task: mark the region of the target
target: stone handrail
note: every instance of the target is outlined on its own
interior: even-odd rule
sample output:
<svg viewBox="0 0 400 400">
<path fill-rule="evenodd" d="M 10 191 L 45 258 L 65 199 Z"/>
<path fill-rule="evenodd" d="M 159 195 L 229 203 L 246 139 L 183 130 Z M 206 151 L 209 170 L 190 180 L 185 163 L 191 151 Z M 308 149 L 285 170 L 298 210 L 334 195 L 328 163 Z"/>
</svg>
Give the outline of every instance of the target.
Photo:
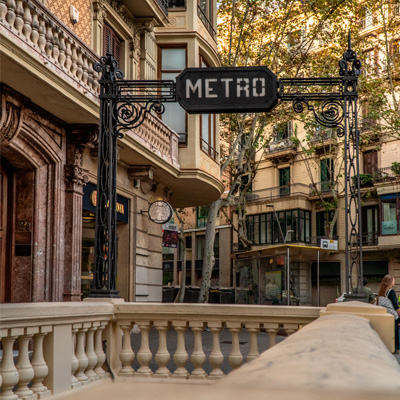
<svg viewBox="0 0 400 400">
<path fill-rule="evenodd" d="M 188 304 L 160 304 L 120 303 L 115 306 L 115 320 L 123 333 L 122 353 L 109 356 L 111 367 L 120 378 L 127 378 L 137 376 L 153 376 L 149 366 L 154 355 L 158 367 L 154 373 L 154 377 L 167 378 L 180 378 L 211 379 L 220 378 L 225 375 L 221 368 L 224 358 L 220 346 L 220 335 L 223 328 L 227 328 L 231 335 L 232 341 L 231 350 L 228 360 L 232 370 L 243 365 L 244 357 L 239 348 L 239 332 L 243 329 L 247 330 L 250 337 L 250 348 L 247 357 L 247 362 L 259 357 L 257 337 L 261 329 L 269 335 L 269 345 L 273 346 L 276 342 L 276 335 L 280 329 L 288 335 L 293 334 L 300 328 L 318 318 L 320 309 L 316 307 L 293 307 L 271 306 L 267 307 L 240 305 Z M 208 360 L 213 369 L 208 376 L 203 367 L 207 357 L 203 349 L 202 336 L 205 329 L 209 329 L 213 336 L 213 343 L 211 352 L 208 356 Z M 140 348 L 135 356 L 132 349 L 130 332 L 135 324 L 140 330 Z M 167 333 L 168 329 L 175 330 L 177 337 L 177 344 L 175 354 L 171 356 L 167 341 Z M 149 347 L 149 331 L 154 328 L 158 330 L 158 351 L 153 355 Z M 194 335 L 194 348 L 190 358 L 185 345 L 185 330 L 191 330 Z M 185 366 L 189 360 L 194 367 L 193 371 L 189 373 Z M 135 371 L 131 365 L 136 360 L 140 367 Z M 173 362 L 174 373 L 167 368 L 167 364 L 171 364 L 171 358 Z"/>
<path fill-rule="evenodd" d="M 85 44 L 67 27 L 51 13 L 37 0 L 0 0 L 0 26 L 2 30 L 2 34 L 7 36 L 55 71 L 69 81 L 72 79 L 75 84 L 74 86 L 82 91 L 91 93 L 93 101 L 98 102 L 98 74 L 93 68 L 93 64 L 98 61 L 98 55 Z"/>
<path fill-rule="evenodd" d="M 2 304 L 0 314 L 0 335 L 3 351 L 0 372 L 1 398 L 13 400 L 20 398 L 41 398 L 79 386 L 109 376 L 102 368 L 106 358 L 103 350 L 102 337 L 103 332 L 113 315 L 113 306 L 106 303 L 93 304 L 73 303 L 31 303 L 27 304 Z M 14 348 L 18 349 L 17 363 L 14 362 Z M 33 349 L 31 358 L 28 352 Z"/>
</svg>

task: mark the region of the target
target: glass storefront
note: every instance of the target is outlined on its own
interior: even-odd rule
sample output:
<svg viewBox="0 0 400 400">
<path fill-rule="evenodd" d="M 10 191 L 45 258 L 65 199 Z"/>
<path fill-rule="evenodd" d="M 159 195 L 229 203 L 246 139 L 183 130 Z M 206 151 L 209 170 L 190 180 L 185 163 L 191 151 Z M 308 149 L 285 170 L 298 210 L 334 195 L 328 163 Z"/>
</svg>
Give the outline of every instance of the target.
<svg viewBox="0 0 400 400">
<path fill-rule="evenodd" d="M 88 297 L 93 279 L 93 274 L 95 258 L 95 217 L 97 194 L 96 185 L 88 182 L 84 188 L 82 217 L 82 252 L 81 275 L 81 286 L 82 298 Z M 117 195 L 117 250 L 118 248 L 118 237 L 122 227 L 122 224 L 127 225 L 129 221 L 129 201 L 127 198 Z M 117 260 L 118 258 L 118 250 L 117 252 Z"/>
</svg>

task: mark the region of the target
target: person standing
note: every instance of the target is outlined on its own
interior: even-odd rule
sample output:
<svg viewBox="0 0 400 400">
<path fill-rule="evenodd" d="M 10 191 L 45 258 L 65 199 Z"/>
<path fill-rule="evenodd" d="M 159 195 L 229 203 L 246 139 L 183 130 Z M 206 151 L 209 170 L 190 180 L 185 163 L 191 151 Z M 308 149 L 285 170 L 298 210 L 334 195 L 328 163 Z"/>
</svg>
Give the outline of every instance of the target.
<svg viewBox="0 0 400 400">
<path fill-rule="evenodd" d="M 370 287 L 367 287 L 368 281 L 369 280 L 365 277 L 363 277 L 363 286 L 362 290 L 365 295 L 366 295 L 367 301 L 368 303 L 372 303 L 375 301 L 375 297 Z"/>
<path fill-rule="evenodd" d="M 396 293 L 394 290 L 395 283 L 395 279 L 392 275 L 386 274 L 382 281 L 378 292 L 376 304 L 387 308 L 389 313 L 395 316 L 395 344 L 396 350 L 399 350 L 399 335 L 400 313 L 400 307 L 398 302 Z"/>
</svg>

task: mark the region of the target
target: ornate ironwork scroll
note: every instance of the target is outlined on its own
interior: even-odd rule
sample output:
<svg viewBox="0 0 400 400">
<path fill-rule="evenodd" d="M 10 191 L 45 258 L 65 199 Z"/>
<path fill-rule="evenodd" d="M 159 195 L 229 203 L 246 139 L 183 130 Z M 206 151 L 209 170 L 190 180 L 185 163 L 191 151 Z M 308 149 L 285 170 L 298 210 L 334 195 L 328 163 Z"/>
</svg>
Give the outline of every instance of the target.
<svg viewBox="0 0 400 400">
<path fill-rule="evenodd" d="M 357 118 L 357 84 L 362 63 L 357 58 L 356 52 L 351 47 L 351 40 L 349 32 L 348 48 L 339 62 L 339 72 L 340 78 L 305 78 L 283 79 L 279 80 L 279 97 L 281 101 L 292 101 L 294 112 L 301 113 L 305 110 L 312 111 L 316 120 L 320 125 L 330 128 L 336 128 L 337 136 L 343 137 L 344 147 L 345 181 L 345 206 L 346 218 L 345 222 L 346 236 L 346 292 L 361 296 L 363 273 L 361 207 L 359 168 L 359 134 Z M 357 275 L 357 286 L 353 285 L 353 275 Z"/>
<path fill-rule="evenodd" d="M 160 114 L 165 110 L 161 102 L 176 101 L 174 81 L 133 81 L 123 80 L 124 75 L 118 68 L 118 63 L 109 53 L 105 57 L 101 57 L 99 63 L 94 64 L 94 69 L 101 73 L 100 84 L 100 114 L 98 164 L 95 239 L 95 265 L 93 275 L 93 281 L 89 297 L 119 297 L 116 287 L 116 265 L 117 251 L 116 247 L 117 219 L 116 205 L 117 201 L 116 178 L 117 172 L 116 149 L 117 138 L 122 138 L 124 131 L 140 126 L 148 112 L 153 111 Z"/>
</svg>

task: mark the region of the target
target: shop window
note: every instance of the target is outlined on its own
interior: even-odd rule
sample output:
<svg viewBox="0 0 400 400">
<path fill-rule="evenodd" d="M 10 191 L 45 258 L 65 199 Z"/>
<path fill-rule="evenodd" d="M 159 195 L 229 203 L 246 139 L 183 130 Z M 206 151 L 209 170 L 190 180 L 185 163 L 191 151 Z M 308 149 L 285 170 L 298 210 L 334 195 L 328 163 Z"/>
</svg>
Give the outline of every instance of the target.
<svg viewBox="0 0 400 400">
<path fill-rule="evenodd" d="M 175 80 L 176 76 L 184 69 L 186 68 L 186 47 L 170 47 L 168 48 L 160 48 L 160 79 L 165 80 Z M 164 103 L 165 107 L 165 111 L 162 115 L 162 120 L 179 135 L 179 144 L 187 144 L 187 122 L 185 110 L 177 102 L 173 103 Z"/>
<path fill-rule="evenodd" d="M 398 205 L 399 201 L 399 197 L 397 193 L 392 195 L 386 195 L 381 197 L 382 220 L 381 229 L 381 235 L 395 235 L 399 233 L 399 222 L 400 214 Z"/>
</svg>

